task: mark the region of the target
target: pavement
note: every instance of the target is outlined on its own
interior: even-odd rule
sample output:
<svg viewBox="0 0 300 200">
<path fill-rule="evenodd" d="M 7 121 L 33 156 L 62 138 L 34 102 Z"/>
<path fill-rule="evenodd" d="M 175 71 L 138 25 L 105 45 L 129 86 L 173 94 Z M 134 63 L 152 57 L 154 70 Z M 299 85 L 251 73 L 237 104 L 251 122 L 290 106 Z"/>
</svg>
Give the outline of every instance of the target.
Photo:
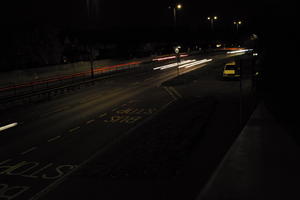
<svg viewBox="0 0 300 200">
<path fill-rule="evenodd" d="M 300 165 L 299 159 L 300 157 L 300 149 L 294 138 L 288 132 L 284 124 L 280 123 L 263 101 L 257 107 L 241 133 L 223 159 L 221 163 L 203 189 L 196 200 L 247 200 L 273 199 L 277 200 L 290 199 L 300 199 L 299 189 Z"/>
</svg>

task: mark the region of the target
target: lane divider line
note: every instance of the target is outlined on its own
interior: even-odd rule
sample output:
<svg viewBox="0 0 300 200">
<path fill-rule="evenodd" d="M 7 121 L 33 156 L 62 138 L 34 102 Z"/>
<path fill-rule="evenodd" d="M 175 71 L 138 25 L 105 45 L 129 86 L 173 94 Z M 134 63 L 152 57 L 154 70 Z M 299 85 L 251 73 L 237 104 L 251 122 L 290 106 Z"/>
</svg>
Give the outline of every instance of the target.
<svg viewBox="0 0 300 200">
<path fill-rule="evenodd" d="M 101 118 L 107 115 L 107 113 L 104 113 L 100 115 L 99 114 L 98 118 Z"/>
<path fill-rule="evenodd" d="M 70 133 L 74 132 L 80 129 L 79 125 L 78 127 L 73 128 L 69 130 Z"/>
<path fill-rule="evenodd" d="M 51 142 L 59 139 L 60 138 L 61 138 L 60 134 L 59 136 L 54 137 L 48 140 L 47 141 L 47 142 Z"/>
<path fill-rule="evenodd" d="M 88 124 L 95 122 L 95 120 L 93 119 L 88 121 L 85 123 Z"/>
<path fill-rule="evenodd" d="M 14 127 L 18 125 L 18 123 L 16 122 L 14 123 L 13 123 L 0 127 L 0 132 L 8 129 Z"/>
<path fill-rule="evenodd" d="M 33 147 L 19 154 L 24 155 L 35 150 L 36 148 L 37 150 L 37 147 Z"/>
<path fill-rule="evenodd" d="M 164 110 L 176 100 L 172 100 L 161 108 L 155 113 L 142 121 L 142 122 L 135 126 L 134 126 L 126 132 L 119 137 L 118 137 L 113 141 L 107 144 L 99 149 L 88 158 L 80 163 L 75 169 L 70 171 L 66 173 L 62 176 L 51 183 L 43 189 L 41 190 L 29 199 L 30 200 L 37 200 L 44 196 L 55 188 L 59 186 L 61 184 L 72 174 L 79 171 L 81 169 L 88 163 L 102 154 L 117 144 L 123 139 L 139 128 L 152 119 Z"/>
</svg>

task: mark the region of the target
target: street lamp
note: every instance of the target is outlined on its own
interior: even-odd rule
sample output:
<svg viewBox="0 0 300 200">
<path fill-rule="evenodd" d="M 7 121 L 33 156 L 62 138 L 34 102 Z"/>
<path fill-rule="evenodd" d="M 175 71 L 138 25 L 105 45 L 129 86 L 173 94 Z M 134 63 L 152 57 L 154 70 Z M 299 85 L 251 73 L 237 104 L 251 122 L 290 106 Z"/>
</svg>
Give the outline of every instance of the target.
<svg viewBox="0 0 300 200">
<path fill-rule="evenodd" d="M 214 21 L 215 21 L 219 18 L 216 16 L 211 16 L 207 17 L 207 20 L 209 20 L 211 24 L 211 28 L 213 32 L 214 30 Z"/>
<path fill-rule="evenodd" d="M 241 23 L 243 22 L 239 20 L 237 21 L 232 22 L 234 23 L 235 26 L 236 24 L 237 33 L 239 29 L 239 25 L 243 24 Z"/>
<path fill-rule="evenodd" d="M 182 8 L 182 4 L 175 4 L 177 5 L 173 6 L 173 15 L 174 23 L 174 27 L 176 27 L 177 21 L 177 10 L 181 10 Z"/>
</svg>

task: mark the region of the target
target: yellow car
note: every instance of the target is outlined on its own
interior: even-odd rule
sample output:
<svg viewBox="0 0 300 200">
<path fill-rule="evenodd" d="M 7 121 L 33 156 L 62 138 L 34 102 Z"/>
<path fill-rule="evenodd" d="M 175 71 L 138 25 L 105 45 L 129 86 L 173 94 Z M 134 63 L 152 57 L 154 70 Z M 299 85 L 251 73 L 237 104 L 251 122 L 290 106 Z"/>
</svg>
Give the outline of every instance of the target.
<svg viewBox="0 0 300 200">
<path fill-rule="evenodd" d="M 223 70 L 223 78 L 239 78 L 240 76 L 240 68 L 236 63 L 235 61 L 227 63 L 226 63 Z"/>
</svg>

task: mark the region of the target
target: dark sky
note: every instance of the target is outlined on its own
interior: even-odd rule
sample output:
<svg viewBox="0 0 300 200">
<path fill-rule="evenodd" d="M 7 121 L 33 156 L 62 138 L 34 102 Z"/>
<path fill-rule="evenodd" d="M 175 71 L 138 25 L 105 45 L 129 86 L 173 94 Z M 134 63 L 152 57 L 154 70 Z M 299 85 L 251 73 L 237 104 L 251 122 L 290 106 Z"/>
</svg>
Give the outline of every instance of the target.
<svg viewBox="0 0 300 200">
<path fill-rule="evenodd" d="M 172 27 L 173 23 L 172 10 L 167 8 L 172 4 L 172 0 L 126 0 L 32 0 L 25 0 L 17 2 L 6 0 L 0 8 L 0 23 L 3 25 L 7 24 L 24 25 L 32 24 L 34 25 L 51 24 L 56 26 L 65 27 L 85 28 L 90 22 L 88 19 L 88 11 L 94 15 L 92 24 L 99 28 L 105 30 L 120 28 L 130 29 L 135 28 L 155 28 Z M 178 12 L 178 26 L 187 27 L 193 29 L 209 28 L 208 15 L 217 15 L 219 18 L 216 25 L 220 28 L 225 27 L 230 30 L 234 30 L 233 20 L 237 19 L 241 19 L 245 22 L 245 26 L 253 27 L 257 22 L 261 26 L 267 26 L 269 22 L 273 20 L 270 16 L 275 15 L 283 16 L 281 20 L 288 20 L 289 16 L 297 6 L 292 5 L 292 0 L 182 0 L 178 1 L 183 5 L 183 9 Z M 90 11 L 87 7 L 87 1 L 90 5 Z M 286 15 L 288 19 L 283 19 Z"/>
</svg>

